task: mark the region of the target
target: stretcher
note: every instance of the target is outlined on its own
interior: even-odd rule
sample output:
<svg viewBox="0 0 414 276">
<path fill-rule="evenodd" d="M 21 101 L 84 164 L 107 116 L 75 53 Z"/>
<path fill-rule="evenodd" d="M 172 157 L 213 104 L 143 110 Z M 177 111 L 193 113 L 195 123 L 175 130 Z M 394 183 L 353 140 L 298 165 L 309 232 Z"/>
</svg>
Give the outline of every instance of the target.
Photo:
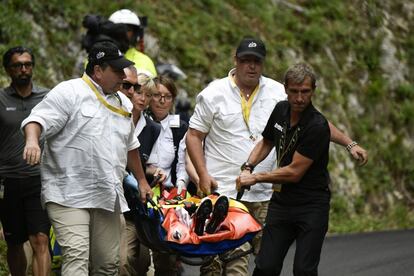
<svg viewBox="0 0 414 276">
<path fill-rule="evenodd" d="M 155 192 L 156 195 L 152 198 L 147 197 L 147 203 L 139 202 L 138 189 L 136 191 L 136 200 L 134 206 L 130 206 L 140 242 L 151 249 L 161 252 L 165 252 L 178 255 L 183 262 L 192 265 L 200 265 L 204 260 L 208 260 L 207 256 L 215 256 L 220 255 L 225 252 L 236 248 L 247 242 L 250 242 L 261 229 L 261 225 L 249 214 L 248 210 L 241 202 L 230 199 L 228 213 L 225 219 L 215 233 L 211 234 L 205 233 L 199 237 L 194 231 L 193 227 L 189 227 L 182 222 L 177 215 L 176 208 L 197 208 L 201 201 L 200 198 L 194 197 L 178 198 L 178 200 L 171 200 L 171 196 L 167 199 L 162 196 L 162 192 Z M 222 259 L 222 261 L 227 262 L 250 253 L 254 250 L 250 250 L 239 254 L 232 255 L 231 259 Z M 209 196 L 214 203 L 218 196 L 217 193 Z M 166 195 L 174 195 L 174 187 Z M 201 261 L 191 259 L 201 257 Z"/>
</svg>

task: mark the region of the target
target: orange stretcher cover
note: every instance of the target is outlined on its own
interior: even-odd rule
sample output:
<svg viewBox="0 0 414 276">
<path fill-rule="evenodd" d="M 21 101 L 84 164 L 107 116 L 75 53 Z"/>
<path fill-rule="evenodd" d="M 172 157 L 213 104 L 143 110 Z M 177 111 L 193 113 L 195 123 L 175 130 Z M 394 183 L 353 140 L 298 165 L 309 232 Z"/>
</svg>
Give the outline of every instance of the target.
<svg viewBox="0 0 414 276">
<path fill-rule="evenodd" d="M 179 219 L 176 214 L 174 208 L 162 208 L 164 215 L 164 222 L 161 224 L 167 233 L 165 239 L 167 241 L 182 244 L 198 244 L 206 242 L 213 243 L 228 240 L 237 240 L 242 238 L 249 233 L 255 233 L 261 230 L 261 225 L 248 212 L 246 207 L 240 202 L 230 199 L 229 209 L 227 217 L 220 226 L 217 232 L 213 234 L 204 233 L 202 236 L 198 236 L 194 231 L 194 223 L 191 229 L 179 221 Z M 200 199 L 194 198 L 187 198 L 186 201 L 192 201 L 195 203 L 199 203 Z M 214 205 L 217 196 L 213 195 L 208 196 L 211 198 Z"/>
</svg>

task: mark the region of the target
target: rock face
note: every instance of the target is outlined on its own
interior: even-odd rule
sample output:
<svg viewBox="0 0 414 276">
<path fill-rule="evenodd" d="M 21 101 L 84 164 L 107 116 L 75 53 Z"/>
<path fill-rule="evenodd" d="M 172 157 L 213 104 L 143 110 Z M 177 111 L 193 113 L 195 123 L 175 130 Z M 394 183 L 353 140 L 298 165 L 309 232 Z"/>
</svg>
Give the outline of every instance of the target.
<svg viewBox="0 0 414 276">
<path fill-rule="evenodd" d="M 265 41 L 268 51 L 265 69 L 266 75 L 281 81 L 285 69 L 296 62 L 304 60 L 311 64 L 320 76 L 315 104 L 335 125 L 344 130 L 368 150 L 370 155 L 370 161 L 363 169 L 357 166 L 342 147 L 332 145 L 330 169 L 335 198 L 347 201 L 349 213 L 360 211 L 358 201 L 367 203 L 365 211 L 383 210 L 401 202 L 409 206 L 414 196 L 414 171 L 412 162 L 414 123 L 414 5 L 412 1 L 395 0 L 377 1 L 359 0 L 343 1 L 339 0 L 321 1 L 226 1 L 214 3 L 207 1 L 170 1 L 164 0 L 133 4 L 130 8 L 149 17 L 149 25 L 146 31 L 146 53 L 159 62 L 176 63 L 188 76 L 177 85 L 186 90 L 193 103 L 195 95 L 211 80 L 225 76 L 233 64 L 234 47 L 245 34 L 259 36 Z M 91 6 L 68 3 L 57 3 L 32 0 L 26 5 L 20 3 L 3 3 L 0 12 L 0 51 L 4 52 L 9 47 L 22 44 L 32 47 L 36 55 L 35 81 L 42 85 L 51 87 L 60 81 L 77 76 L 81 73 L 86 55 L 80 46 L 81 37 L 85 32 L 81 23 L 84 16 L 90 12 L 107 16 L 121 7 L 117 2 L 107 5 L 98 1 L 91 1 Z M 0 85 L 5 86 L 9 81 L 3 70 L 0 76 Z"/>
</svg>

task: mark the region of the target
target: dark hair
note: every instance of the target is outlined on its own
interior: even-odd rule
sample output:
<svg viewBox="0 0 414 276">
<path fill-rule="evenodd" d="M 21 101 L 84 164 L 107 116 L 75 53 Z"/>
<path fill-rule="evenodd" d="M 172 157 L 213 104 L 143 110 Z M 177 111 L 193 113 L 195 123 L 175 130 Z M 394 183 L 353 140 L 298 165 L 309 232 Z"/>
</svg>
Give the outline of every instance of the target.
<svg viewBox="0 0 414 276">
<path fill-rule="evenodd" d="M 11 59 L 13 55 L 17 53 L 19 54 L 28 53 L 31 57 L 33 65 L 34 67 L 35 61 L 35 57 L 31 49 L 21 46 L 16 46 L 18 47 L 13 47 L 9 49 L 4 53 L 3 58 L 3 66 L 6 70 L 10 63 Z"/>
<path fill-rule="evenodd" d="M 155 78 L 154 77 L 154 81 L 157 85 L 160 84 L 164 85 L 169 91 L 172 94 L 173 98 L 174 99 L 175 99 L 178 93 L 178 91 L 172 79 L 164 75 L 160 75 Z"/>
<path fill-rule="evenodd" d="M 132 31 L 132 36 L 129 40 L 129 45 L 135 47 L 137 41 L 143 38 L 144 34 L 144 28 L 140 26 L 133 25 L 131 24 L 117 23 L 117 25 L 123 24 L 124 25 L 128 28 L 128 30 Z"/>
<path fill-rule="evenodd" d="M 298 63 L 289 68 L 285 73 L 284 82 L 285 87 L 287 87 L 290 81 L 296 84 L 302 84 L 308 76 L 309 80 L 310 78 L 312 89 L 316 89 L 316 75 L 313 70 L 311 66 L 305 63 Z"/>
</svg>

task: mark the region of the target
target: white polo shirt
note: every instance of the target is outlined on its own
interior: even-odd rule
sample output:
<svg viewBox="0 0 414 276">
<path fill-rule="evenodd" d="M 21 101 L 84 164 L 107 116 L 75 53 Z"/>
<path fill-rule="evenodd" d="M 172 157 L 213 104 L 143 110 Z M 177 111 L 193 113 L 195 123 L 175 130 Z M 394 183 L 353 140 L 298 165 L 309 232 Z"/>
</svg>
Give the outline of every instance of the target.
<svg viewBox="0 0 414 276">
<path fill-rule="evenodd" d="M 42 134 L 46 139 L 42 156 L 41 166 L 42 190 L 42 203 L 54 202 L 64 206 L 78 208 L 99 208 L 114 212 L 116 198 L 119 198 L 122 212 L 127 211 L 128 207 L 123 194 L 122 181 L 126 173 L 127 155 L 128 151 L 138 148 L 139 143 L 134 133 L 134 127 L 132 118 L 125 117 L 111 111 L 102 104 L 91 89 L 81 78 L 61 82 L 34 108 L 29 116 L 22 123 L 22 129 L 28 122 L 38 122 L 42 127 Z M 130 100 L 120 92 L 118 99 L 114 94 L 108 95 L 103 94 L 101 88 L 95 83 L 102 96 L 112 105 L 126 110 L 125 103 Z"/>
<path fill-rule="evenodd" d="M 252 102 L 248 127 L 243 118 L 240 91 L 238 87 L 230 80 L 236 69 L 232 69 L 229 73 L 228 77 L 212 82 L 197 96 L 195 110 L 190 120 L 189 127 L 207 134 L 205 141 L 205 156 L 208 173 L 218 181 L 218 192 L 236 199 L 236 179 L 240 172 L 240 167 L 247 159 L 257 142 L 262 138 L 261 134 L 277 102 L 287 99 L 283 85 L 269 78 L 262 76 L 259 81 L 259 90 Z M 251 202 L 269 201 L 272 194 L 272 185 L 268 183 L 259 183 L 251 187 L 251 190 L 245 193 L 242 199 Z M 275 167 L 276 154 L 273 149 L 268 157 L 255 167 L 255 172 L 270 171 Z"/>
</svg>

